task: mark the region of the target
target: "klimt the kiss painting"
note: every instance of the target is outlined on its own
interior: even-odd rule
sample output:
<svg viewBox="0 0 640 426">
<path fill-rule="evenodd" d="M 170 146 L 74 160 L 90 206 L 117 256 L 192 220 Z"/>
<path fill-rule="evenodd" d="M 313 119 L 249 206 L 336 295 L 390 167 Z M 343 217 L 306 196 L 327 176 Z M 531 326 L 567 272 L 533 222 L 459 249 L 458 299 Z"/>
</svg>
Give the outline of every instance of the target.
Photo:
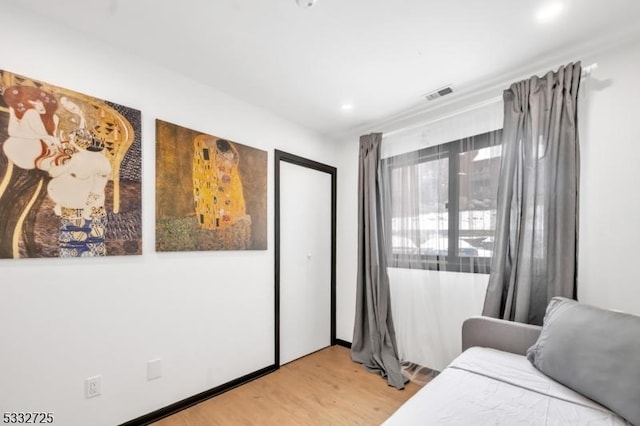
<svg viewBox="0 0 640 426">
<path fill-rule="evenodd" d="M 219 137 L 196 131 L 156 119 L 156 251 L 252 250 L 265 250 L 267 246 L 267 152 Z"/>
</svg>

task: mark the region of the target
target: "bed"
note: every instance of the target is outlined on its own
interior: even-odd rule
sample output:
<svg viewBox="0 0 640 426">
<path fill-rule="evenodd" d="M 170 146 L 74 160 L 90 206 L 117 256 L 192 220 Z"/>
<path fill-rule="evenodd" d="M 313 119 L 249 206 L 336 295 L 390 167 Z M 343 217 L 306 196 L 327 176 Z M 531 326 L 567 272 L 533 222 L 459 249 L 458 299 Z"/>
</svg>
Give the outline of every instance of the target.
<svg viewBox="0 0 640 426">
<path fill-rule="evenodd" d="M 638 424 L 640 413 L 640 317 L 608 311 L 603 314 L 602 310 L 595 308 L 597 316 L 581 316 L 567 307 L 584 310 L 585 305 L 567 299 L 557 298 L 549 305 L 543 328 L 483 317 L 472 317 L 463 324 L 463 353 L 454 360 L 436 377 L 405 403 L 385 422 L 383 426 L 412 425 L 622 425 Z M 623 359 L 595 369 L 592 361 L 601 363 L 613 355 Z M 592 339 L 586 331 L 585 322 L 597 321 L 599 325 L 590 325 L 588 329 L 597 335 Z M 615 338 L 620 328 L 625 329 L 620 339 Z M 603 345 L 598 334 L 610 340 Z M 558 357 L 558 349 L 564 350 L 562 358 Z M 582 327 L 577 334 L 575 327 Z"/>
</svg>

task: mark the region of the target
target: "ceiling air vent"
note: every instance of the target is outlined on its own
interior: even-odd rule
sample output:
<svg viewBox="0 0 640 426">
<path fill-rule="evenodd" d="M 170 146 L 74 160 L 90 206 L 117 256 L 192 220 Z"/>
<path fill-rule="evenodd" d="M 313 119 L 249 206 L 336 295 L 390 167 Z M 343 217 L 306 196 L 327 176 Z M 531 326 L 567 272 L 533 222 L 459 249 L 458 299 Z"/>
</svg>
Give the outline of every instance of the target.
<svg viewBox="0 0 640 426">
<path fill-rule="evenodd" d="M 441 97 L 449 94 L 453 92 L 453 90 L 450 85 L 449 85 L 436 90 L 425 95 L 423 96 L 429 101 L 431 101 Z"/>
</svg>

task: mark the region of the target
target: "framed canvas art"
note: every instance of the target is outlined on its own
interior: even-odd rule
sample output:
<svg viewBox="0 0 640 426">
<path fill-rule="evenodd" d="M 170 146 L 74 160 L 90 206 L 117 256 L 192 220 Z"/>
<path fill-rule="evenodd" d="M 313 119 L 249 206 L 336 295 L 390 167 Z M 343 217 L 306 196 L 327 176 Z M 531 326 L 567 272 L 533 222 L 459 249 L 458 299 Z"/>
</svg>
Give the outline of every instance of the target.
<svg viewBox="0 0 640 426">
<path fill-rule="evenodd" d="M 87 257 L 141 254 L 141 168 L 140 111 L 0 69 L 0 258 Z"/>
<path fill-rule="evenodd" d="M 156 251 L 249 250 L 265 250 L 267 246 L 267 152 L 215 136 L 196 131 L 156 119 Z"/>
</svg>

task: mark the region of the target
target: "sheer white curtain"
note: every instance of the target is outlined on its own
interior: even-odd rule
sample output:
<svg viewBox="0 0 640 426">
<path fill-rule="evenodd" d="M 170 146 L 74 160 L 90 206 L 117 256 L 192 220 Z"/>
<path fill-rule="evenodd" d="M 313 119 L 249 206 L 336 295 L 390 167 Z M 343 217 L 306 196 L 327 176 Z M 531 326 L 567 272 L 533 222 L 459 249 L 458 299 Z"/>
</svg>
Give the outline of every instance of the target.
<svg viewBox="0 0 640 426">
<path fill-rule="evenodd" d="M 389 273 L 392 310 L 400 360 L 441 371 L 461 350 L 461 324 L 468 316 L 481 314 L 488 278 L 488 257 L 492 249 L 491 227 L 495 225 L 495 209 L 488 194 L 496 190 L 490 173 L 499 163 L 499 133 L 490 133 L 502 127 L 503 113 L 502 101 L 495 99 L 457 114 L 433 120 L 400 132 L 384 134 L 382 145 L 382 169 L 385 185 L 385 221 L 389 258 Z"/>
</svg>

